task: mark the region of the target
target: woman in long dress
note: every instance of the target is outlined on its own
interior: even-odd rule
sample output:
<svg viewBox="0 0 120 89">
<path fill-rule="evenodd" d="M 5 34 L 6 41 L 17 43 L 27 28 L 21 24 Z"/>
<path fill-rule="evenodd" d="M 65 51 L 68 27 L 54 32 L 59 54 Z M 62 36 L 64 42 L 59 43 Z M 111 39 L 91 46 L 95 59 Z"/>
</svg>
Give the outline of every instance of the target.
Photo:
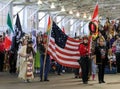
<svg viewBox="0 0 120 89">
<path fill-rule="evenodd" d="M 18 53 L 20 57 L 20 66 L 19 73 L 18 77 L 24 80 L 26 81 L 24 82 L 30 82 L 30 80 L 34 78 L 33 72 L 34 70 L 34 62 L 33 57 L 34 53 L 35 53 L 33 48 L 32 47 L 32 41 L 29 41 L 27 44 L 26 46 L 26 44 L 20 48 L 19 52 Z"/>
</svg>

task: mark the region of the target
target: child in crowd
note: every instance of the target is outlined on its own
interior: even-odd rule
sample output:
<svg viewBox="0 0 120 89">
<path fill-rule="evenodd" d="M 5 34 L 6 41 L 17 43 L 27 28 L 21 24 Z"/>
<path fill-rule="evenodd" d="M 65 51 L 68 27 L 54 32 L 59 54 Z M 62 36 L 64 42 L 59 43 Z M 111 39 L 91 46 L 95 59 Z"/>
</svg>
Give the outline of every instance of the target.
<svg viewBox="0 0 120 89">
<path fill-rule="evenodd" d="M 114 53 L 113 51 L 112 53 L 112 49 L 109 49 L 108 53 L 108 57 L 110 66 L 110 70 L 112 70 L 112 64 L 114 66 L 116 63 L 116 57 Z"/>
</svg>

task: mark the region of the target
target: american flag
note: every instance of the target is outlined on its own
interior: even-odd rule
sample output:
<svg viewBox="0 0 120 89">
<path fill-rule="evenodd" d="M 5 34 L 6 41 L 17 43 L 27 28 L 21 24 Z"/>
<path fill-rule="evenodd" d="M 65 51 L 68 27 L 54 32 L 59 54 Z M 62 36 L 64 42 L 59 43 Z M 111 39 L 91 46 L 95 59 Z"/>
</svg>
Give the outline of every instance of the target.
<svg viewBox="0 0 120 89">
<path fill-rule="evenodd" d="M 78 62 L 78 61 L 80 58 L 80 54 L 78 50 L 79 46 L 79 45 L 81 42 L 81 40 L 78 40 L 71 38 L 62 32 L 62 30 L 57 26 L 55 22 L 53 22 L 52 27 L 51 34 L 48 46 L 48 55 L 49 53 L 51 57 L 52 56 L 54 60 L 58 62 L 60 64 L 67 67 L 77 68 L 81 67 L 80 66 Z"/>
</svg>

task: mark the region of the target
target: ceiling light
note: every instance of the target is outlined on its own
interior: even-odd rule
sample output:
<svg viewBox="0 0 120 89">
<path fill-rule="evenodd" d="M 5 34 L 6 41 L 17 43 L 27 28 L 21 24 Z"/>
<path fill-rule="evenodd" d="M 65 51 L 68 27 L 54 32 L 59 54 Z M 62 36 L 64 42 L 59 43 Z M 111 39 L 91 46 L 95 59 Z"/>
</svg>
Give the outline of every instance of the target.
<svg viewBox="0 0 120 89">
<path fill-rule="evenodd" d="M 55 4 L 53 2 L 51 5 L 52 10 L 54 7 L 55 9 Z"/>
<path fill-rule="evenodd" d="M 43 3 L 42 2 L 41 0 L 38 0 L 37 4 L 39 5 Z"/>
<path fill-rule="evenodd" d="M 117 9 L 115 8 L 117 7 L 112 7 L 113 10 Z"/>
<path fill-rule="evenodd" d="M 62 6 L 61 9 L 62 12 L 66 11 L 65 10 L 64 6 Z"/>
<path fill-rule="evenodd" d="M 80 16 L 79 12 L 77 12 L 76 15 L 78 18 Z"/>
<path fill-rule="evenodd" d="M 73 14 L 73 11 L 71 10 L 70 9 L 69 14 Z"/>
<path fill-rule="evenodd" d="M 83 16 L 83 18 L 87 18 L 86 13 L 84 13 Z"/>
<path fill-rule="evenodd" d="M 91 14 L 88 19 L 91 20 Z"/>
</svg>

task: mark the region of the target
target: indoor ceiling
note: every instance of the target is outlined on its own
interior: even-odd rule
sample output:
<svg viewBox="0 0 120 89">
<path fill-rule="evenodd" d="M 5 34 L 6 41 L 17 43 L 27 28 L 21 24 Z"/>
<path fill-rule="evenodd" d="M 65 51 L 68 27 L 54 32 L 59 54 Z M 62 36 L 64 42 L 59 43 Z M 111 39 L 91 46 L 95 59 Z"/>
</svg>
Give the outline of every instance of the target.
<svg viewBox="0 0 120 89">
<path fill-rule="evenodd" d="M 39 9 L 38 11 L 41 11 L 53 13 L 53 12 L 55 13 L 56 11 L 56 13 L 60 12 L 60 13 L 58 14 L 62 16 L 67 16 L 76 17 L 75 15 L 78 11 L 80 13 L 80 17 L 77 17 L 78 18 L 82 19 L 84 14 L 88 15 L 87 16 L 87 17 L 91 15 L 92 15 L 94 9 L 97 1 L 98 1 L 99 9 L 99 17 L 100 15 L 103 19 L 107 17 L 108 17 L 112 19 L 116 19 L 120 17 L 119 14 L 120 16 L 120 0 L 41 0 L 42 2 L 42 4 L 38 5 L 37 4 L 38 0 L 13 0 L 13 5 L 20 5 L 18 6 L 22 5 L 31 6 L 34 8 Z M 64 6 L 65 10 L 66 10 L 65 12 L 61 12 L 60 11 L 62 6 Z M 53 2 L 56 8 L 52 9 L 50 7 Z M 7 2 L 11 0 L 9 0 L 0 0 L 0 2 Z M 73 12 L 72 16 L 71 14 L 70 16 L 69 11 L 71 11 L 72 10 Z"/>
</svg>

